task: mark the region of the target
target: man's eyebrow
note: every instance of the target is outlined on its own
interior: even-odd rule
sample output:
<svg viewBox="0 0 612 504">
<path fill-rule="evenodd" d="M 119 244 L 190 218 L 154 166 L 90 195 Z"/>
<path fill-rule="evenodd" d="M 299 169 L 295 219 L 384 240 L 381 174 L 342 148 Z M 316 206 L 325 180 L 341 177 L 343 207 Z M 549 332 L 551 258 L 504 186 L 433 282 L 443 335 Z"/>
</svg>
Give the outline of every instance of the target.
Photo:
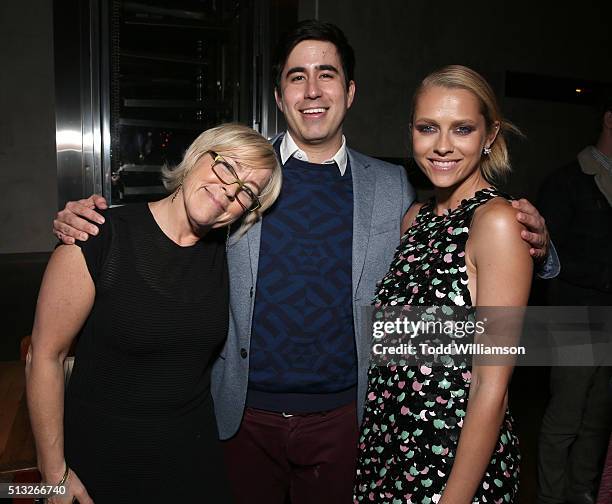
<svg viewBox="0 0 612 504">
<path fill-rule="evenodd" d="M 286 73 L 286 76 L 288 76 L 294 73 L 303 73 L 306 71 L 305 67 L 293 67 L 289 69 L 288 69 Z"/>
<path fill-rule="evenodd" d="M 327 64 L 322 64 L 324 65 L 317 65 L 315 68 L 319 71 L 332 71 L 339 74 L 338 70 L 335 66 Z M 287 78 L 290 74 L 296 73 L 305 73 L 307 68 L 303 67 L 293 67 L 289 69 L 288 69 L 286 73 Z"/>
<path fill-rule="evenodd" d="M 319 70 L 334 71 L 332 72 L 339 73 L 338 69 L 332 65 L 326 64 L 322 65 L 318 65 L 316 68 Z"/>
</svg>

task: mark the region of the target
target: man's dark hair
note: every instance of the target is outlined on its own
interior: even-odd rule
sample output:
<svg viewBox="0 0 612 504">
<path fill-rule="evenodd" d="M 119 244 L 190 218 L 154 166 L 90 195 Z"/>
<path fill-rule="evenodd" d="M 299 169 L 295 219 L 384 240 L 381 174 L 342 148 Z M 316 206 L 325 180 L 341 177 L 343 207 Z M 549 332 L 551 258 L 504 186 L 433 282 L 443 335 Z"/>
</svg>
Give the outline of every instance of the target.
<svg viewBox="0 0 612 504">
<path fill-rule="evenodd" d="M 346 89 L 354 78 L 355 57 L 354 52 L 342 30 L 334 24 L 326 23 L 316 20 L 306 20 L 297 24 L 289 31 L 282 35 L 277 47 L 275 62 L 273 69 L 274 73 L 274 86 L 280 92 L 280 84 L 282 76 L 282 72 L 289 55 L 296 45 L 305 40 L 315 40 L 329 42 L 336 46 L 342 65 L 346 83 Z"/>
</svg>

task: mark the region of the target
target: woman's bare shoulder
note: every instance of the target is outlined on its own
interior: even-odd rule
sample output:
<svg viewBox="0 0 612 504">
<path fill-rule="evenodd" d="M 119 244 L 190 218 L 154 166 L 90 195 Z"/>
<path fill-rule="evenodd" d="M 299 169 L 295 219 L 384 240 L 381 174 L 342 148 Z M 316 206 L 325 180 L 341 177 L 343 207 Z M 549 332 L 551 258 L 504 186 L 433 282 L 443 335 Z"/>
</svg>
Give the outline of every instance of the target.
<svg viewBox="0 0 612 504">
<path fill-rule="evenodd" d="M 516 218 L 517 211 L 512 206 L 510 201 L 502 197 L 496 197 L 481 205 L 475 211 L 472 221 L 471 232 L 482 231 L 491 231 L 509 229 L 515 229 L 520 230 L 525 228 L 521 225 Z"/>
<path fill-rule="evenodd" d="M 481 245 L 489 250 L 493 250 L 501 248 L 510 248 L 520 251 L 524 251 L 529 256 L 529 244 L 524 241 L 521 236 L 521 231 L 526 228 L 516 219 L 517 210 L 512 207 L 511 203 L 507 199 L 500 197 L 496 197 L 485 203 L 475 210 L 470 231 L 470 241 L 472 241 L 472 245 Z"/>
</svg>

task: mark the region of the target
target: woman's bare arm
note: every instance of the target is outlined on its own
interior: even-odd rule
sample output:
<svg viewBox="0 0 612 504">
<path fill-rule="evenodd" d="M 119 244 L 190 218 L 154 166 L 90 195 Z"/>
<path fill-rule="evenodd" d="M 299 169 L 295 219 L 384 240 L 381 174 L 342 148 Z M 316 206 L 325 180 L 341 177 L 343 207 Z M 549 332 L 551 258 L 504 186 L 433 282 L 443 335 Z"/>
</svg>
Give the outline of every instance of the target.
<svg viewBox="0 0 612 504">
<path fill-rule="evenodd" d="M 65 470 L 63 423 L 64 395 L 64 377 L 63 364 L 72 342 L 84 323 L 92 308 L 95 295 L 95 288 L 81 250 L 76 246 L 62 246 L 56 249 L 47 266 L 39 293 L 31 345 L 26 364 L 27 396 L 32 428 L 36 442 L 38 465 L 44 481 L 53 485 L 60 481 Z M 83 504 L 92 502 L 76 475 L 71 474 L 68 482 L 69 490 Z"/>
<path fill-rule="evenodd" d="M 521 225 L 516 221 L 515 212 L 506 202 L 494 200 L 478 210 L 472 224 L 466 255 L 476 268 L 476 288 L 475 305 L 481 307 L 520 307 L 526 305 L 530 289 L 533 264 L 529 250 L 529 244 L 521 239 Z M 440 503 L 445 504 L 471 503 L 479 484 L 490 461 L 498 438 L 508 401 L 507 390 L 513 368 L 512 364 L 482 365 L 473 364 L 468 405 L 453 467 Z M 510 332 L 520 326 L 515 319 L 510 325 Z M 513 335 L 505 335 L 511 339 Z"/>
</svg>

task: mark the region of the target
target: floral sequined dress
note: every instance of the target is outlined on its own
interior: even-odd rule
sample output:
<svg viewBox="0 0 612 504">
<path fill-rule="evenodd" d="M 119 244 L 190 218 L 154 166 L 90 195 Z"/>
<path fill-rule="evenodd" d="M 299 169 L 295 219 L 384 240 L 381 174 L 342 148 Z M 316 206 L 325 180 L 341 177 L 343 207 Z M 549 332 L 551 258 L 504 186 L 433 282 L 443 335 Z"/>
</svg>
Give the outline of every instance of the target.
<svg viewBox="0 0 612 504">
<path fill-rule="evenodd" d="M 466 411 L 471 377 L 470 363 L 462 358 L 451 358 L 442 362 L 410 362 L 408 366 L 399 361 L 381 365 L 374 362 L 369 371 L 369 382 L 364 415 L 360 436 L 354 502 L 385 504 L 416 503 L 421 504 L 436 503 L 440 499 L 451 471 Z M 435 214 L 433 201 L 426 203 L 417 214 L 414 225 L 406 232 L 396 252 L 389 271 L 379 285 L 374 304 L 379 310 L 406 305 L 423 307 L 434 306 L 465 313 L 471 306 L 465 257 L 465 248 L 474 211 L 481 205 L 496 197 L 510 198 L 491 187 L 478 191 L 472 198 L 462 201 L 458 207 L 440 216 Z M 510 413 L 506 411 L 493 455 L 473 499 L 473 503 L 510 503 L 517 498 L 520 455 Z"/>
</svg>

